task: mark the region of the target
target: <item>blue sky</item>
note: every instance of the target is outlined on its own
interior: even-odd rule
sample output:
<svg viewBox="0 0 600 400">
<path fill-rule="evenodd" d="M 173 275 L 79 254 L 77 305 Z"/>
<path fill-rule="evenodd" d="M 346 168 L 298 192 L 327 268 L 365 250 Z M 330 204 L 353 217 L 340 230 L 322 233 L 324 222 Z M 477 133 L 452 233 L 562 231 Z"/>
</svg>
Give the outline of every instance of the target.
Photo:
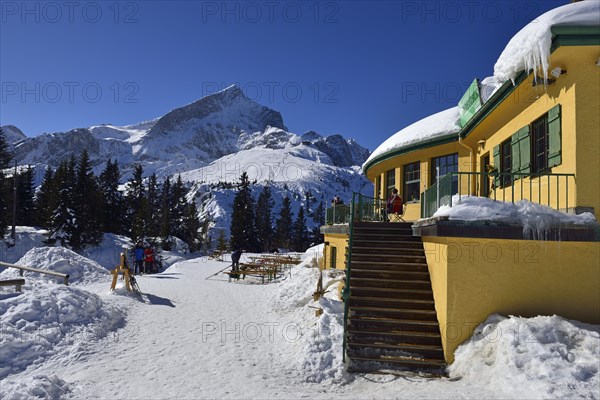
<svg viewBox="0 0 600 400">
<path fill-rule="evenodd" d="M 29 136 L 104 123 L 123 125 L 151 119 L 235 83 L 251 98 L 264 105 L 280 111 L 289 130 L 296 133 L 314 130 L 324 135 L 339 133 L 373 150 L 396 131 L 421 118 L 455 105 L 473 79 L 492 75 L 494 63 L 512 36 L 536 16 L 569 1 L 219 1 L 123 1 L 27 2 L 2 0 L 0 20 L 0 125 L 15 124 Z"/>
</svg>

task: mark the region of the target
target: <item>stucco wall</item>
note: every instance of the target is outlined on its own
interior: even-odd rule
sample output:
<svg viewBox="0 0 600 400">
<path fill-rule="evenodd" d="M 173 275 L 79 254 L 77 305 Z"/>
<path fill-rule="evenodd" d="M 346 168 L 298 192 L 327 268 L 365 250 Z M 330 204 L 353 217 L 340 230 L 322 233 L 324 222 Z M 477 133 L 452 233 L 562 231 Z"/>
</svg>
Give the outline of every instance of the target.
<svg viewBox="0 0 600 400">
<path fill-rule="evenodd" d="M 332 248 L 336 248 L 337 257 L 336 258 L 335 269 L 345 269 L 345 258 L 346 248 L 348 244 L 348 234 L 336 234 L 326 233 L 324 236 L 324 241 L 330 243 L 325 246 L 324 253 L 324 268 L 332 268 L 331 256 L 332 252 Z"/>
<path fill-rule="evenodd" d="M 455 349 L 472 335 L 475 327 L 493 313 L 531 317 L 539 315 L 558 315 L 565 318 L 596 324 L 600 323 L 600 242 L 554 242 L 461 238 L 423 237 L 432 284 L 446 361 L 453 362 Z"/>
</svg>

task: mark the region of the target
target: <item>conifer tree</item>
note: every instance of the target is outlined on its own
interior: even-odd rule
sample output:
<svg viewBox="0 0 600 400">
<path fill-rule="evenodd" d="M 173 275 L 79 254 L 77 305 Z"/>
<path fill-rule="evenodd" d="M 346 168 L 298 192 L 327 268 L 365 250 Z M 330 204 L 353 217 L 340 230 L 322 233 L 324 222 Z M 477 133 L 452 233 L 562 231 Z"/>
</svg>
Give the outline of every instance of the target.
<svg viewBox="0 0 600 400">
<path fill-rule="evenodd" d="M 10 192 L 7 181 L 4 175 L 3 170 L 9 167 L 12 159 L 12 155 L 8 149 L 9 147 L 6 136 L 0 127 L 0 240 L 4 238 L 9 222 L 7 218 L 8 216 L 8 205 L 7 198 Z"/>
<path fill-rule="evenodd" d="M 312 229 L 311 236 L 311 245 L 315 245 L 323 242 L 323 236 L 320 231 L 321 226 L 325 225 L 325 208 L 322 199 L 319 204 L 315 210 L 313 220 L 316 226 Z"/>
<path fill-rule="evenodd" d="M 297 216 L 296 220 L 293 225 L 292 240 L 291 248 L 295 251 L 305 251 L 307 247 L 308 235 L 306 224 L 306 220 L 304 212 L 304 208 L 300 205 Z"/>
<path fill-rule="evenodd" d="M 31 226 L 35 225 L 34 196 L 34 179 L 33 170 L 30 165 L 26 170 L 18 174 L 17 181 L 17 214 L 16 225 Z"/>
<path fill-rule="evenodd" d="M 276 224 L 275 233 L 275 241 L 279 247 L 290 248 L 291 241 L 292 237 L 292 221 L 293 217 L 291 209 L 291 203 L 289 198 L 286 194 L 282 202 L 282 207 L 279 214 Z"/>
<path fill-rule="evenodd" d="M 51 221 L 47 236 L 48 236 L 47 243 L 52 244 L 58 241 L 64 246 L 72 248 L 70 240 L 75 232 L 75 223 L 76 223 L 74 198 L 75 184 L 75 157 L 73 154 L 68 161 L 62 161 L 57 170 L 54 176 L 54 184 L 57 189 L 57 199 L 56 206 L 52 214 Z"/>
<path fill-rule="evenodd" d="M 42 182 L 35 197 L 35 224 L 45 229 L 50 229 L 52 224 L 52 219 L 54 211 L 58 205 L 59 192 L 57 183 L 52 169 L 48 166 L 46 169 Z"/>
<path fill-rule="evenodd" d="M 160 231 L 159 235 L 161 239 L 161 247 L 166 250 L 170 250 L 172 245 L 170 239 L 172 233 L 171 228 L 171 206 L 172 202 L 171 195 L 171 185 L 170 180 L 168 177 L 164 182 L 162 186 L 161 195 L 161 206 L 159 215 L 160 217 Z"/>
<path fill-rule="evenodd" d="M 102 221 L 103 217 L 102 204 L 102 196 L 98 186 L 96 178 L 93 173 L 88 152 L 84 150 L 79 159 L 76 169 L 76 178 L 73 195 L 74 199 L 74 210 L 73 232 L 69 240 L 71 246 L 74 250 L 78 251 L 92 245 L 98 245 L 102 239 L 103 229 Z"/>
<path fill-rule="evenodd" d="M 0 169 L 5 169 L 11 167 L 11 162 L 13 158 L 13 154 L 9 150 L 9 144 L 5 134 L 1 127 L 0 130 Z"/>
<path fill-rule="evenodd" d="M 171 198 L 171 230 L 173 235 L 181 238 L 183 234 L 182 229 L 183 220 L 186 212 L 187 203 L 186 198 L 187 190 L 180 175 L 179 174 L 172 186 L 170 194 Z"/>
<path fill-rule="evenodd" d="M 161 203 L 160 192 L 157 177 L 154 172 L 149 178 L 148 182 L 147 193 L 148 215 L 147 228 L 148 236 L 153 237 L 158 237 L 160 233 L 160 221 L 159 214 Z"/>
<path fill-rule="evenodd" d="M 252 252 L 258 251 L 258 245 L 254 211 L 255 207 L 254 200 L 251 194 L 250 183 L 246 172 L 241 174 L 238 190 L 234 198 L 230 231 L 230 245 L 232 249 L 243 249 Z"/>
<path fill-rule="evenodd" d="M 191 252 L 195 252 L 200 250 L 201 244 L 200 232 L 201 224 L 198 218 L 197 213 L 197 209 L 196 205 L 194 201 L 187 204 L 185 214 L 182 225 L 182 233 L 181 239 L 186 242 Z"/>
<path fill-rule="evenodd" d="M 144 238 L 146 226 L 148 216 L 148 207 L 145 190 L 143 182 L 143 168 L 140 164 L 136 164 L 134 168 L 133 176 L 128 182 L 126 201 L 127 205 L 127 221 L 129 225 L 129 232 L 134 239 Z"/>
<path fill-rule="evenodd" d="M 104 231 L 117 234 L 126 234 L 125 219 L 126 219 L 123 194 L 119 191 L 119 187 L 121 176 L 120 168 L 117 159 L 113 163 L 109 157 L 104 169 L 99 176 L 99 185 L 103 200 L 103 221 Z"/>
<path fill-rule="evenodd" d="M 257 200 L 256 213 L 256 227 L 260 250 L 264 252 L 270 250 L 273 246 L 273 223 L 271 211 L 274 205 L 274 201 L 273 201 L 270 187 L 267 183 L 263 188 Z"/>
<path fill-rule="evenodd" d="M 228 245 L 225 235 L 225 234 L 224 230 L 220 230 L 219 235 L 217 238 L 216 248 L 216 252 L 218 255 L 218 259 L 222 261 L 223 259 L 223 255 L 227 249 Z"/>
</svg>

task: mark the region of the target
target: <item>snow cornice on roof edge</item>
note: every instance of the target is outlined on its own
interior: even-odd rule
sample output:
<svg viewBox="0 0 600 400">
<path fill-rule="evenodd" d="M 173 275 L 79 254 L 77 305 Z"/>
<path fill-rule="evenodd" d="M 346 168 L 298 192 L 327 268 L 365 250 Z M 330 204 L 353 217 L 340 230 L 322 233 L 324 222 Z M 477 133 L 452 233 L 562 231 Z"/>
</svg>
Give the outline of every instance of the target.
<svg viewBox="0 0 600 400">
<path fill-rule="evenodd" d="M 449 142 L 458 139 L 457 133 L 460 132 L 458 107 L 451 108 L 434 114 L 420 120 L 404 128 L 386 140 L 376 149 L 362 166 L 364 173 L 373 165 L 383 160 L 393 156 L 437 144 L 441 142 Z"/>
</svg>

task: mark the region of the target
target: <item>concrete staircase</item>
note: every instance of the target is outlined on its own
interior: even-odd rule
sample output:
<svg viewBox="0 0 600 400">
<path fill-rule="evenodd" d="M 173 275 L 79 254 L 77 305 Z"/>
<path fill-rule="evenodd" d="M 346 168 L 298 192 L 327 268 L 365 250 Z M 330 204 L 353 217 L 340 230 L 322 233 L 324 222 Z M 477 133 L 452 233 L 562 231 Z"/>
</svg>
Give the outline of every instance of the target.
<svg viewBox="0 0 600 400">
<path fill-rule="evenodd" d="M 347 355 L 350 361 L 349 372 L 378 372 L 404 370 L 415 370 L 443 374 L 445 363 L 429 274 L 421 238 L 412 236 L 411 223 L 370 223 L 354 223 L 351 266 L 349 309 L 347 331 Z"/>
</svg>

